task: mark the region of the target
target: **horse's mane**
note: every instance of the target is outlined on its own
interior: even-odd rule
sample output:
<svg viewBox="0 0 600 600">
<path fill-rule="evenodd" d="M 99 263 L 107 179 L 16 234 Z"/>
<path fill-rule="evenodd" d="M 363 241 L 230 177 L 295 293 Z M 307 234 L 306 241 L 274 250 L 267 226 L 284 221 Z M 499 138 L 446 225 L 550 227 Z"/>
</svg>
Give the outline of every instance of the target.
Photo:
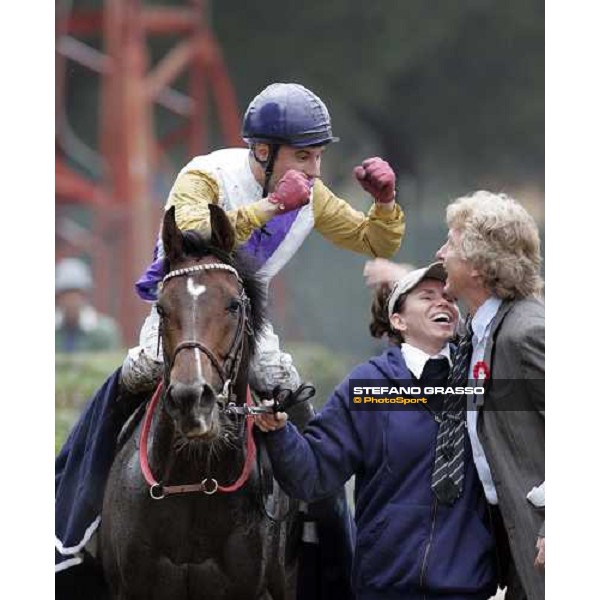
<svg viewBox="0 0 600 600">
<path fill-rule="evenodd" d="M 202 258 L 206 256 L 214 256 L 222 262 L 231 266 L 236 269 L 243 283 L 243 287 L 250 304 L 248 315 L 249 324 L 253 334 L 249 340 L 249 349 L 252 356 L 255 352 L 257 340 L 266 322 L 266 290 L 265 285 L 256 274 L 257 269 L 252 263 L 251 259 L 239 252 L 228 253 L 221 249 L 211 245 L 207 239 L 197 230 L 186 230 L 181 232 L 183 236 L 183 245 L 184 257 L 193 258 Z M 171 265 L 168 258 L 165 262 L 166 272 L 171 271 Z"/>
</svg>

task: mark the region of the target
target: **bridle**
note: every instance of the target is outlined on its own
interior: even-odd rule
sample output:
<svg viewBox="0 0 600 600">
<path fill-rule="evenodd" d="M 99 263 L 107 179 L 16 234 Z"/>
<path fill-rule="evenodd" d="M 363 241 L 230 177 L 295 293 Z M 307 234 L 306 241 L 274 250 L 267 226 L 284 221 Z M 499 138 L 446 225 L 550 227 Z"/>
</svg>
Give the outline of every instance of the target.
<svg viewBox="0 0 600 600">
<path fill-rule="evenodd" d="M 213 351 L 200 341 L 192 340 L 185 340 L 176 345 L 170 363 L 164 355 L 164 380 L 167 388 L 172 365 L 181 351 L 188 349 L 197 349 L 208 358 L 221 380 L 222 386 L 221 390 L 217 395 L 217 402 L 220 408 L 234 413 L 231 409 L 237 406 L 237 399 L 231 384 L 236 380 L 240 366 L 242 356 L 244 333 L 251 336 L 253 332 L 248 320 L 249 300 L 244 289 L 242 280 L 234 267 L 224 263 L 206 263 L 174 270 L 169 272 L 163 279 L 160 287 L 161 291 L 167 281 L 173 278 L 199 272 L 215 270 L 223 270 L 232 273 L 239 283 L 241 307 L 234 338 L 222 364 L 218 360 Z M 162 317 L 159 327 L 159 340 L 163 338 Z"/>
<path fill-rule="evenodd" d="M 273 412 L 272 408 L 253 406 L 249 388 L 246 389 L 245 403 L 238 406 L 236 395 L 232 388 L 232 382 L 236 381 L 242 358 L 244 334 L 254 335 L 249 323 L 248 314 L 250 304 L 238 272 L 231 266 L 224 263 L 206 263 L 174 270 L 169 272 L 163 279 L 160 286 L 161 292 L 165 283 L 172 278 L 198 272 L 214 270 L 225 270 L 235 275 L 240 287 L 240 296 L 241 304 L 240 313 L 233 341 L 224 361 L 220 364 L 213 351 L 200 341 L 192 340 L 185 340 L 177 344 L 169 363 L 164 355 L 165 374 L 163 380 L 159 384 L 147 409 L 142 426 L 139 453 L 142 474 L 150 487 L 149 491 L 152 499 L 159 500 L 169 495 L 191 492 L 202 492 L 208 495 L 218 492 L 233 492 L 241 488 L 249 478 L 256 456 L 256 448 L 252 431 L 254 419 L 247 419 L 253 414 L 265 412 Z M 179 353 L 186 349 L 197 349 L 208 358 L 220 377 L 223 389 L 217 394 L 217 405 L 228 414 L 244 416 L 247 423 L 246 432 L 246 454 L 241 474 L 236 481 L 229 485 L 221 485 L 213 478 L 204 478 L 200 483 L 166 486 L 156 480 L 150 468 L 148 457 L 148 440 L 153 413 L 163 393 L 168 388 L 171 365 Z M 159 328 L 159 342 L 163 336 L 162 319 Z"/>
</svg>

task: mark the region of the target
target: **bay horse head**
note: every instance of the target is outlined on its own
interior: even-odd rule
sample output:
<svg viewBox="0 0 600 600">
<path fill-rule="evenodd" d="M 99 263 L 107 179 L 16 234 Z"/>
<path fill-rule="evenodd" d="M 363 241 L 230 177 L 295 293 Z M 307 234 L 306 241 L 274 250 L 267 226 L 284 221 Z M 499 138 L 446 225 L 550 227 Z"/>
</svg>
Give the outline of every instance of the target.
<svg viewBox="0 0 600 600">
<path fill-rule="evenodd" d="M 264 322 L 264 288 L 253 274 L 251 268 L 234 252 L 235 233 L 224 211 L 216 205 L 209 205 L 211 232 L 210 239 L 206 239 L 197 231 L 182 231 L 176 226 L 174 206 L 167 211 L 163 220 L 162 239 L 165 255 L 166 274 L 160 287 L 157 303 L 165 368 L 163 408 L 172 420 L 177 436 L 185 442 L 211 442 L 218 439 L 226 422 L 223 412 L 229 403 L 243 403 L 246 396 L 248 361 L 255 349 L 256 339 Z"/>
</svg>

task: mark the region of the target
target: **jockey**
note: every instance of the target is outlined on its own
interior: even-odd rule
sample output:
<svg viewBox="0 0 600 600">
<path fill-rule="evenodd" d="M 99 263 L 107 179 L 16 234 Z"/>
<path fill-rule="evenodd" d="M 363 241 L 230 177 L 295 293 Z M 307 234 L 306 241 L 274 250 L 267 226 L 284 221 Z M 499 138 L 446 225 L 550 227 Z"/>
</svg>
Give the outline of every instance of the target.
<svg viewBox="0 0 600 600">
<path fill-rule="evenodd" d="M 388 163 L 377 157 L 368 159 L 353 170 L 357 181 L 375 200 L 367 215 L 352 208 L 349 203 L 335 196 L 320 179 L 320 166 L 325 146 L 339 140 L 333 136 L 328 110 L 320 98 L 302 85 L 290 83 L 275 83 L 268 86 L 252 100 L 244 115 L 242 136 L 250 149 L 234 148 L 224 149 L 193 158 L 180 172 L 170 192 L 165 209 L 175 205 L 177 226 L 181 229 L 209 230 L 209 203 L 216 203 L 225 210 L 234 228 L 238 248 L 255 259 L 259 274 L 267 287 L 270 281 L 295 254 L 313 228 L 337 246 L 373 257 L 391 257 L 399 248 L 405 228 L 403 211 L 395 201 L 395 175 Z M 135 285 L 141 298 L 154 304 L 142 328 L 138 346 L 128 351 L 122 370 L 122 382 L 130 392 L 139 392 L 155 386 L 163 370 L 158 340 L 159 319 L 155 306 L 158 284 L 164 275 L 164 254 L 159 235 L 153 262 Z M 290 355 L 280 350 L 278 337 L 269 323 L 264 332 L 251 368 L 251 385 L 256 391 L 270 393 L 277 385 L 294 390 L 300 385 L 300 378 Z"/>
</svg>

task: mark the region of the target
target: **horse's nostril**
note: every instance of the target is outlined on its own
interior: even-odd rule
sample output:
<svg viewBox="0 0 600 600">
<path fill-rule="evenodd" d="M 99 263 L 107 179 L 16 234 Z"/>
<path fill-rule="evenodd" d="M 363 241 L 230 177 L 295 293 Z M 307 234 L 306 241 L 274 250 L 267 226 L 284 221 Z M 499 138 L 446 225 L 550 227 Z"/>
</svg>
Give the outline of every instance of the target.
<svg viewBox="0 0 600 600">
<path fill-rule="evenodd" d="M 216 395 L 212 387 L 205 382 L 191 383 L 184 383 L 172 380 L 167 393 L 171 416 L 178 425 L 181 432 L 189 438 L 207 438 L 216 436 L 219 432 L 218 421 L 215 417 L 216 413 Z"/>
<path fill-rule="evenodd" d="M 207 407 L 211 406 L 215 403 L 216 399 L 216 395 L 213 388 L 209 384 L 205 384 L 203 388 L 200 403 L 202 407 Z"/>
<path fill-rule="evenodd" d="M 206 382 L 202 383 L 190 384 L 172 381 L 167 391 L 167 397 L 171 403 L 182 408 L 190 407 L 197 403 L 204 409 L 209 408 L 216 402 L 216 395 L 213 388 Z"/>
<path fill-rule="evenodd" d="M 172 382 L 168 390 L 168 395 L 173 404 L 182 407 L 188 406 L 196 401 L 199 396 L 199 388 L 195 386 L 178 382 Z"/>
</svg>

